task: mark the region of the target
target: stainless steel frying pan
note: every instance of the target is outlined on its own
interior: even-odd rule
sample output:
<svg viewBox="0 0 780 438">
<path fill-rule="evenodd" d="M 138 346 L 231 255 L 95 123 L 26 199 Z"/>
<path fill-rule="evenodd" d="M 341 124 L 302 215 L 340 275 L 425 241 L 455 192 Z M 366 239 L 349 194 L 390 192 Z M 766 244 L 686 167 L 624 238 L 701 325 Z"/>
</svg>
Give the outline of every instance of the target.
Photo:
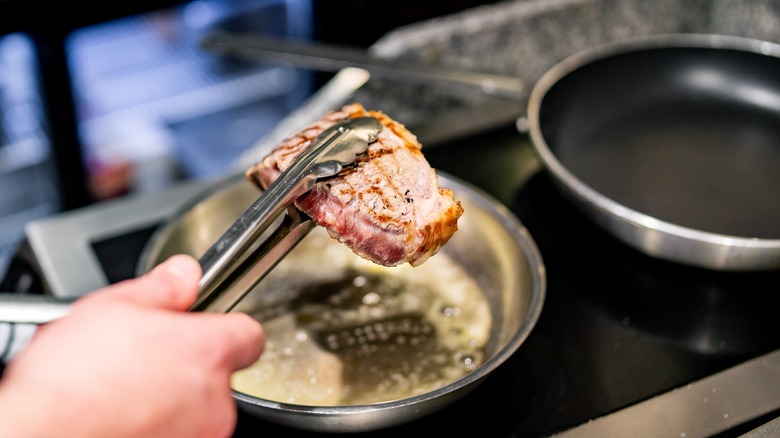
<svg viewBox="0 0 780 438">
<path fill-rule="evenodd" d="M 465 212 L 458 222 L 458 230 L 438 254 L 425 263 L 426 269 L 440 269 L 438 262 L 447 257 L 476 281 L 489 304 L 491 327 L 483 364 L 464 377 L 427 393 L 379 403 L 356 405 L 316 406 L 293 404 L 266 399 L 236 390 L 234 396 L 240 408 L 260 418 L 294 428 L 324 432 L 361 432 L 402 424 L 437 411 L 466 395 L 516 351 L 529 335 L 541 313 L 546 291 L 546 270 L 535 243 L 527 230 L 505 206 L 472 185 L 438 171 L 440 186 L 450 188 L 463 206 Z M 195 198 L 155 233 L 142 252 L 137 272 L 140 276 L 173 254 L 186 253 L 197 257 L 205 252 L 210 246 L 257 197 L 258 189 L 240 173 Z M 313 281 L 308 277 L 314 272 L 327 271 L 327 280 L 315 280 L 314 284 L 341 278 L 346 268 L 332 255 L 344 245 L 328 236 L 324 229 L 318 227 L 282 260 L 276 268 L 245 297 L 235 310 L 252 314 L 262 321 L 268 309 L 282 309 L 305 298 L 294 284 Z M 395 270 L 398 279 L 404 279 L 404 270 Z M 350 252 L 347 260 L 359 259 Z M 448 280 L 440 285 L 446 289 Z"/>
</svg>

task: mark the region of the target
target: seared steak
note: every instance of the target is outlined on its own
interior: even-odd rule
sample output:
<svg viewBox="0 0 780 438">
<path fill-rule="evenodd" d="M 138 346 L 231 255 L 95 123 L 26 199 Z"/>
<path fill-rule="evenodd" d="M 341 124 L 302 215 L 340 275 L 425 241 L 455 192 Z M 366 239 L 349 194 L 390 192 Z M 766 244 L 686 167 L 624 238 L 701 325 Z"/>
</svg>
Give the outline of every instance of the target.
<svg viewBox="0 0 780 438">
<path fill-rule="evenodd" d="M 367 111 L 359 104 L 351 104 L 329 114 L 276 147 L 270 154 L 246 172 L 247 178 L 263 189 L 267 188 L 319 134 L 329 127 L 352 118 L 370 116 L 376 117 L 383 125 L 376 141 L 370 144 L 366 152 L 358 156 L 353 165 L 345 167 L 338 175 L 317 182 L 312 190 L 296 200 L 295 205 L 328 231 L 331 236 L 346 244 L 358 255 L 381 265 L 392 266 L 407 262 L 416 267 L 438 251 L 457 230 L 457 221 L 463 212 L 462 205 L 454 200 L 452 191 L 438 186 L 438 177 L 424 157 L 418 139 L 402 125 L 379 111 Z"/>
</svg>

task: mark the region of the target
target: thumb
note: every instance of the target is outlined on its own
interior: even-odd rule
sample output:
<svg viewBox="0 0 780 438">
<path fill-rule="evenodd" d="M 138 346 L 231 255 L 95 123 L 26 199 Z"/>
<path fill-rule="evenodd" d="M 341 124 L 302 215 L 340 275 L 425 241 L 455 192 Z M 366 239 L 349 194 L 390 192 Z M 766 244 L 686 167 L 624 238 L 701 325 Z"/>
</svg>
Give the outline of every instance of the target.
<svg viewBox="0 0 780 438">
<path fill-rule="evenodd" d="M 201 313 L 197 315 L 199 327 L 204 331 L 202 338 L 208 338 L 209 352 L 210 357 L 232 371 L 242 369 L 250 365 L 258 359 L 265 347 L 265 333 L 260 323 L 249 315 L 241 312 L 230 312 L 225 314 Z"/>
<path fill-rule="evenodd" d="M 198 289 L 198 282 L 201 277 L 201 268 L 197 260 L 190 256 L 179 254 L 171 257 L 154 268 L 144 276 L 115 285 L 111 293 L 116 297 L 145 305 L 176 310 L 186 310 L 193 304 L 196 298 Z"/>
</svg>

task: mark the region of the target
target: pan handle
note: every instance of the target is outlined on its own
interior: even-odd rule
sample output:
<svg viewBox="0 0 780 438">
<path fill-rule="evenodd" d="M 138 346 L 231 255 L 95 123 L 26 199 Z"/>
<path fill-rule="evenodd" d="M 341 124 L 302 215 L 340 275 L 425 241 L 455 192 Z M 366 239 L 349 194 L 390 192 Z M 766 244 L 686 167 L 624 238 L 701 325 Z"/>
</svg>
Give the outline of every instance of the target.
<svg viewBox="0 0 780 438">
<path fill-rule="evenodd" d="M 289 208 L 281 224 L 228 278 L 219 292 L 209 295 L 209 299 L 198 303 L 189 310 L 222 313 L 229 311 L 281 261 L 316 225 L 312 220 L 293 208 Z M 27 294 L 8 292 L 0 292 L 0 323 L 43 325 L 69 314 L 71 304 L 78 298 L 60 298 L 49 295 Z"/>
<path fill-rule="evenodd" d="M 430 64 L 405 62 L 397 60 L 389 60 L 373 57 L 364 50 L 353 47 L 278 39 L 246 33 L 212 32 L 201 41 L 202 48 L 217 54 L 230 56 L 252 61 L 274 61 L 314 70 L 334 72 L 346 67 L 354 67 L 366 70 L 373 76 L 391 80 L 447 87 L 464 91 L 477 91 L 488 95 L 521 101 L 526 99 L 526 87 L 523 81 L 516 77 Z"/>
<path fill-rule="evenodd" d="M 33 324 L 39 325 L 47 323 L 66 315 L 69 311 L 73 299 L 67 299 L 59 298 L 48 295 L 36 295 L 5 292 L 0 294 L 0 322 L 12 323 Z"/>
</svg>

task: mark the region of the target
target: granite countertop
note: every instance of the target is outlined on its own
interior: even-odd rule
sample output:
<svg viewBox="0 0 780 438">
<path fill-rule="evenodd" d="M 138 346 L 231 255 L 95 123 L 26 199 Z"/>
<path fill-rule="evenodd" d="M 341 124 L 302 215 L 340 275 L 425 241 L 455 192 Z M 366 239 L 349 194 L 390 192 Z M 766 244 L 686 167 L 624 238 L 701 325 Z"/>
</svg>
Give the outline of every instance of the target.
<svg viewBox="0 0 780 438">
<path fill-rule="evenodd" d="M 598 45 L 645 35 L 677 33 L 699 33 L 732 35 L 780 43 L 780 3 L 770 0 L 662 0 L 650 2 L 639 0 L 513 0 L 478 7 L 454 14 L 420 22 L 393 30 L 378 40 L 370 49 L 371 54 L 380 58 L 429 63 L 508 75 L 519 78 L 525 83 L 529 95 L 534 84 L 546 70 L 569 56 Z M 457 120 L 465 122 L 477 116 L 482 127 L 500 125 L 524 114 L 526 102 L 508 102 L 475 93 L 458 94 L 433 87 L 371 79 L 353 98 L 368 107 L 377 107 L 414 129 L 423 139 L 428 138 L 435 142 L 443 135 L 440 131 L 457 125 L 446 121 Z"/>
</svg>

